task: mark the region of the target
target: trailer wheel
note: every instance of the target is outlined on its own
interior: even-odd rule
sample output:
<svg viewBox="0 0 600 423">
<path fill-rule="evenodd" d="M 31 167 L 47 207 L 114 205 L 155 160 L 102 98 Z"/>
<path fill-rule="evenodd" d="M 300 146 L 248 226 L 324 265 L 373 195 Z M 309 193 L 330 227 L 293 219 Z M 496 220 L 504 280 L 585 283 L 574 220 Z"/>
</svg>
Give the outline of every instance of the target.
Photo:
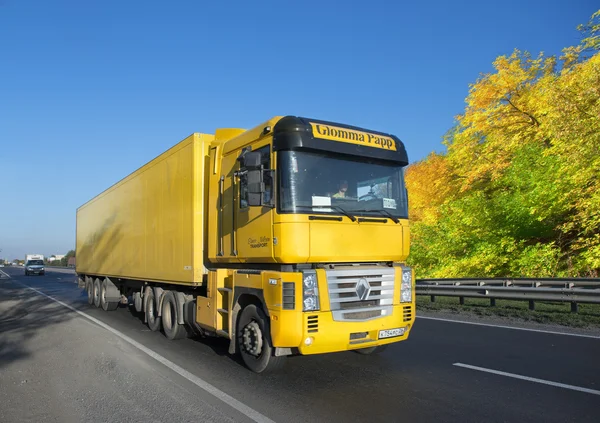
<svg viewBox="0 0 600 423">
<path fill-rule="evenodd" d="M 100 307 L 100 296 L 101 286 L 100 279 L 96 278 L 93 283 L 93 303 L 95 307 Z"/>
<path fill-rule="evenodd" d="M 267 319 L 263 311 L 254 304 L 250 304 L 243 309 L 239 318 L 236 335 L 240 353 L 245 364 L 249 369 L 256 373 L 268 372 L 277 370 L 281 368 L 285 361 L 283 356 L 277 357 L 274 356 L 274 349 L 271 344 L 268 330 Z"/>
<path fill-rule="evenodd" d="M 172 291 L 169 291 L 164 294 L 164 298 L 162 304 L 162 313 L 161 311 L 163 331 L 166 337 L 171 340 L 186 338 L 187 334 L 185 326 L 186 325 L 178 324 L 178 309 L 176 299 Z"/>
<path fill-rule="evenodd" d="M 145 312 L 147 324 L 151 331 L 156 331 L 160 330 L 161 326 L 161 319 L 158 315 L 156 308 L 156 304 L 155 300 L 154 289 L 147 289 L 146 308 Z"/>
<path fill-rule="evenodd" d="M 133 301 L 136 312 L 140 313 L 141 312 L 143 311 L 143 302 L 142 297 L 140 292 L 135 292 L 133 295 Z"/>
<path fill-rule="evenodd" d="M 382 346 L 377 346 L 365 348 L 354 350 L 355 352 L 360 354 L 363 355 L 367 355 L 378 354 L 382 352 L 386 349 L 388 345 L 380 345 Z"/>
<path fill-rule="evenodd" d="M 108 302 L 106 299 L 106 295 L 108 288 L 108 283 L 107 279 L 104 279 L 101 285 L 100 292 L 100 302 L 101 308 L 105 311 L 113 311 L 117 309 L 119 304 L 119 302 Z"/>
<path fill-rule="evenodd" d="M 94 302 L 94 283 L 92 279 L 86 278 L 87 279 L 86 284 L 86 290 L 88 298 L 88 304 L 93 306 Z"/>
</svg>

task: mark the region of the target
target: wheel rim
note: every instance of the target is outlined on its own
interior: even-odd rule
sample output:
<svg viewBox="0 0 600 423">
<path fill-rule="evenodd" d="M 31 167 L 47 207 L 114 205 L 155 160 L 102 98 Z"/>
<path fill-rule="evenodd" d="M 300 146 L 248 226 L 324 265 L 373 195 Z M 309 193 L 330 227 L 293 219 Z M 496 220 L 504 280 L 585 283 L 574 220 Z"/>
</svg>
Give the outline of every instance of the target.
<svg viewBox="0 0 600 423">
<path fill-rule="evenodd" d="M 100 296 L 99 289 L 99 284 L 94 283 L 94 303 L 97 303 L 99 300 L 99 294 Z"/>
<path fill-rule="evenodd" d="M 261 355 L 263 347 L 263 339 L 262 332 L 259 325 L 256 321 L 252 321 L 244 327 L 242 335 L 243 345 L 244 351 L 249 354 L 255 357 L 259 357 Z"/>
</svg>

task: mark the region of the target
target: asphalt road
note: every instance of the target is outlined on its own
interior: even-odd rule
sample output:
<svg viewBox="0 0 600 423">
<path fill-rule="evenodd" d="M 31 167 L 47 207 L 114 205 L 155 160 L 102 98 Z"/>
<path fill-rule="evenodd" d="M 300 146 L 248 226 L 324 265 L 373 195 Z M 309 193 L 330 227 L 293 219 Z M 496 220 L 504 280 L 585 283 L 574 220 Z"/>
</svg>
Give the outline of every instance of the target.
<svg viewBox="0 0 600 423">
<path fill-rule="evenodd" d="M 574 336 L 418 319 L 408 341 L 393 345 L 379 356 L 362 356 L 351 352 L 290 358 L 283 372 L 269 375 L 256 375 L 245 369 L 238 359 L 227 354 L 227 343 L 221 340 L 190 339 L 170 342 L 159 333 L 150 332 L 139 317 L 126 307 L 108 313 L 87 305 L 86 294 L 77 288 L 72 273 L 48 271 L 44 277 L 24 276 L 21 268 L 2 268 L 12 279 L 0 278 L 0 421 L 197 421 L 356 422 L 394 422 L 407 421 L 430 422 L 598 422 L 600 412 L 600 337 Z M 23 285 L 34 288 L 62 302 L 57 303 Z"/>
</svg>

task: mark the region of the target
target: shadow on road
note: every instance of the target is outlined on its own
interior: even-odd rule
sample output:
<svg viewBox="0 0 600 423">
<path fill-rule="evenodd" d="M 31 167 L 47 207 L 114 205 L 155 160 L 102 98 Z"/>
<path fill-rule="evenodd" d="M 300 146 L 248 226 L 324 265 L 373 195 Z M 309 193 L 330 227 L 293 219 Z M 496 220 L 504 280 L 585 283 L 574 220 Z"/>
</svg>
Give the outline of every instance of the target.
<svg viewBox="0 0 600 423">
<path fill-rule="evenodd" d="M 56 304 L 48 299 L 21 285 L 12 280 L 2 279 L 0 283 L 0 369 L 8 366 L 13 362 L 30 357 L 32 346 L 31 342 L 35 342 L 32 338 L 50 326 L 56 325 L 74 318 L 74 314 L 69 310 Z"/>
<path fill-rule="evenodd" d="M 229 343 L 228 339 L 208 336 L 203 336 L 192 334 L 191 335 L 188 329 L 188 339 L 195 342 L 201 343 L 209 347 L 219 356 L 225 356 L 241 366 L 244 366 L 242 359 L 239 354 L 231 355 L 228 353 Z M 136 320 L 139 320 L 140 324 L 146 327 L 144 312 L 137 312 L 134 307 L 131 305 L 126 307 L 128 307 L 131 314 Z"/>
</svg>

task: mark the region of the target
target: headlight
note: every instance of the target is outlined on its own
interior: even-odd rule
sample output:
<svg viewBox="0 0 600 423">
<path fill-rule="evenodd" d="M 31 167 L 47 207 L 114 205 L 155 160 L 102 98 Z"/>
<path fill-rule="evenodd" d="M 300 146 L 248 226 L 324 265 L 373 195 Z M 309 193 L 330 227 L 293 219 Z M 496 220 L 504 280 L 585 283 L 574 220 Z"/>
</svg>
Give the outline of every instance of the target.
<svg viewBox="0 0 600 423">
<path fill-rule="evenodd" d="M 317 277 L 316 273 L 313 271 L 304 271 L 303 274 L 303 311 L 315 311 L 320 309 L 319 304 Z"/>
<path fill-rule="evenodd" d="M 402 267 L 401 296 L 400 301 L 401 303 L 412 302 L 412 269 L 408 267 Z"/>
</svg>

